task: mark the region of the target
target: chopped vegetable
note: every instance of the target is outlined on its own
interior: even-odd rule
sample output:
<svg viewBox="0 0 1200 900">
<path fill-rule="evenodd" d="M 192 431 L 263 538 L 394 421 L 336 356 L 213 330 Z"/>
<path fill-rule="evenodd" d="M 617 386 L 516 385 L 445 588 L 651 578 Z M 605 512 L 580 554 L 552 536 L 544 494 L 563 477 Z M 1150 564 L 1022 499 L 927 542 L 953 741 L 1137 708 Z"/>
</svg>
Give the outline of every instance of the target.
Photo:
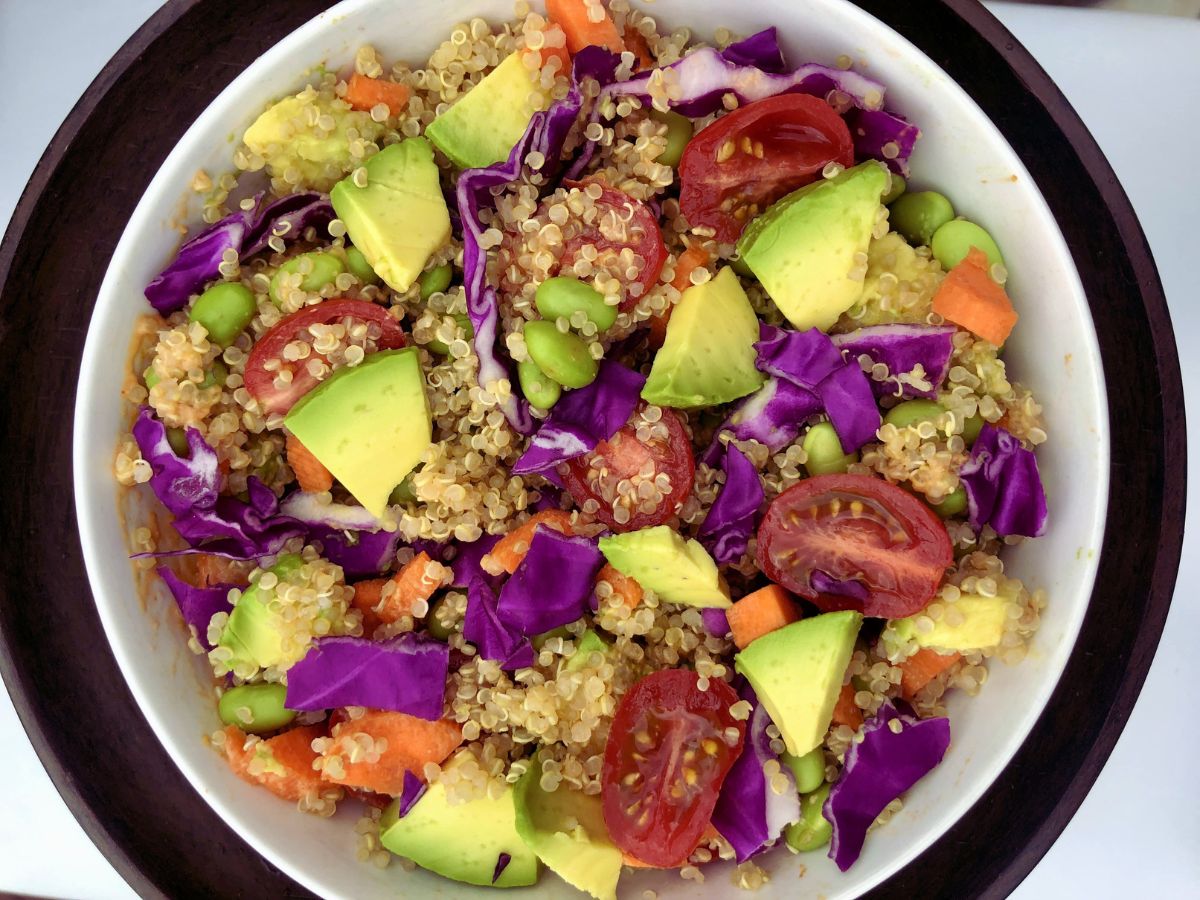
<svg viewBox="0 0 1200 900">
<path fill-rule="evenodd" d="M 766 497 L 756 467 L 735 444 L 725 445 L 721 466 L 725 475 L 724 484 L 702 523 L 698 533 L 699 539 L 719 564 L 735 563 L 744 555 L 755 526 L 758 512 Z"/>
<path fill-rule="evenodd" d="M 948 374 L 956 329 L 952 326 L 936 326 L 897 324 L 864 327 L 851 332 L 830 336 L 834 346 L 847 355 L 851 363 L 866 355 L 871 364 L 884 364 L 889 374 L 886 380 L 869 382 L 877 397 L 887 394 L 935 399 L 939 388 Z"/>
<path fill-rule="evenodd" d="M 921 648 L 897 666 L 901 669 L 901 684 L 902 694 L 905 699 L 910 700 L 936 677 L 962 659 L 961 653 L 942 654 L 930 648 Z"/>
<path fill-rule="evenodd" d="M 977 530 L 988 524 L 1001 536 L 1016 535 L 1036 537 L 1044 533 L 1047 519 L 1046 499 L 1034 452 L 1023 447 L 1017 438 L 1004 429 L 988 423 L 984 425 L 973 446 L 970 458 L 960 469 L 959 475 L 967 495 L 970 522 Z"/>
<path fill-rule="evenodd" d="M 601 47 L 618 55 L 626 49 L 620 34 L 617 30 L 610 15 L 601 3 L 584 0 L 547 0 L 546 7 L 550 20 L 561 27 L 566 35 L 568 49 L 573 55 L 590 46 Z"/>
<path fill-rule="evenodd" d="M 497 610 L 501 620 L 516 626 L 527 638 L 573 622 L 582 616 L 592 593 L 595 576 L 602 564 L 602 557 L 594 539 L 566 536 L 548 528 L 541 528 L 535 531 L 524 559 L 504 585 L 499 595 Z"/>
<path fill-rule="evenodd" d="M 462 742 L 461 728 L 455 723 L 441 718 L 430 720 L 394 711 L 368 710 L 356 717 L 347 716 L 333 726 L 330 743 L 324 748 L 322 776 L 326 781 L 391 796 L 409 797 L 408 808 L 412 807 L 423 792 L 413 786 L 413 777 L 423 782 L 425 765 L 442 763 Z M 363 756 L 366 748 L 379 758 L 373 762 Z M 330 764 L 336 756 L 338 763 Z"/>
<path fill-rule="evenodd" d="M 754 640 L 763 635 L 800 619 L 799 609 L 789 593 L 777 585 L 768 585 L 736 601 L 725 613 L 734 643 L 739 649 L 743 649 Z"/>
<path fill-rule="evenodd" d="M 317 496 L 296 490 L 282 501 L 279 508 L 282 515 L 298 521 L 305 526 L 307 542 L 319 545 L 323 556 L 343 568 L 345 576 L 352 578 L 379 574 L 392 563 L 399 541 L 399 531 L 384 531 L 380 522 L 361 506 L 336 503 L 323 503 Z"/>
<path fill-rule="evenodd" d="M 463 637 L 475 646 L 481 658 L 500 662 L 502 669 L 512 670 L 530 666 L 534 663 L 534 652 L 529 638 L 523 634 L 518 626 L 502 621 L 497 609 L 498 601 L 495 589 L 487 580 L 477 576 L 468 584 L 468 602 L 463 628 Z"/>
<path fill-rule="evenodd" d="M 605 563 L 600 570 L 596 577 L 596 583 L 605 582 L 611 590 L 609 596 L 613 602 L 617 602 L 631 610 L 637 608 L 642 602 L 644 595 L 644 591 L 640 584 L 633 578 L 622 573 L 610 564 Z"/>
<path fill-rule="evenodd" d="M 550 509 L 536 513 L 520 526 L 501 538 L 490 551 L 491 558 L 496 562 L 510 575 L 516 571 L 530 549 L 535 532 L 539 526 L 567 535 L 574 534 L 571 514 L 558 509 Z"/>
<path fill-rule="evenodd" d="M 857 107 L 847 111 L 845 118 L 854 142 L 855 157 L 859 159 L 875 159 L 883 162 L 894 172 L 902 176 L 909 175 L 908 160 L 911 156 L 921 132 L 918 127 L 899 116 L 881 109 L 872 109 Z"/>
<path fill-rule="evenodd" d="M 998 347 L 1004 344 L 1016 323 L 1018 316 L 1003 286 L 996 282 L 990 273 L 991 265 L 984 251 L 973 246 L 964 260 L 953 267 L 946 275 L 933 299 L 933 311 L 945 319 L 971 331 Z"/>
<path fill-rule="evenodd" d="M 386 105 L 390 115 L 397 116 L 404 112 L 407 108 L 411 92 L 408 86 L 383 79 L 368 77 L 355 71 L 347 83 L 347 89 L 344 98 L 352 108 L 369 112 L 379 104 Z"/>
<path fill-rule="evenodd" d="M 837 702 L 834 708 L 831 723 L 835 725 L 844 725 L 856 731 L 863 725 L 863 717 L 861 709 L 855 703 L 855 689 L 853 685 L 848 683 L 843 686 L 838 696 Z"/>
<path fill-rule="evenodd" d="M 427 787 L 423 780 L 411 770 L 406 768 L 404 772 L 402 790 L 398 799 L 397 816 L 401 818 L 406 815 L 425 792 Z M 420 722 L 424 725 L 424 720 L 415 720 Z"/>
<path fill-rule="evenodd" d="M 822 403 L 815 394 L 784 379 L 771 377 L 761 389 L 738 403 L 730 417 L 722 424 L 717 433 L 727 433 L 737 440 L 755 440 L 773 451 L 779 451 L 794 441 L 805 421 L 823 411 Z M 715 438 L 701 461 L 714 466 L 721 452 L 719 439 Z"/>
<path fill-rule="evenodd" d="M 223 732 L 225 737 L 222 747 L 231 768 L 238 776 L 251 783 L 261 785 L 283 799 L 294 803 L 319 797 L 331 788 L 312 767 L 319 755 L 311 748 L 312 741 L 325 735 L 321 726 L 311 725 L 293 728 L 269 739 L 248 738 L 244 732 L 235 726 L 227 726 Z"/>
<path fill-rule="evenodd" d="M 181 579 L 168 567 L 162 566 L 156 570 L 170 590 L 187 625 L 193 629 L 200 644 L 207 650 L 214 648 L 207 636 L 209 623 L 214 615 L 220 612 L 229 612 L 232 608 L 227 593 L 236 586 L 232 584 L 218 584 L 201 587 L 191 585 Z"/>
<path fill-rule="evenodd" d="M 302 492 L 318 493 L 330 490 L 333 484 L 333 477 L 327 468 L 293 435 L 288 435 L 286 443 L 287 460 L 294 473 Z"/>
</svg>

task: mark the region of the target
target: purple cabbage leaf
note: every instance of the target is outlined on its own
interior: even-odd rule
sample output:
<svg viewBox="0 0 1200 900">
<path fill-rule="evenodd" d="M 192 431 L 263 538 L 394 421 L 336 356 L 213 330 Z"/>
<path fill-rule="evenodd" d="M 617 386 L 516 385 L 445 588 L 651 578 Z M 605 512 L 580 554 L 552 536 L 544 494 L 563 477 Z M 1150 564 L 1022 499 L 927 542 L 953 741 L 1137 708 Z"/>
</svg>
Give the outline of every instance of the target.
<svg viewBox="0 0 1200 900">
<path fill-rule="evenodd" d="M 757 514 L 765 499 L 765 494 L 757 470 L 754 465 L 735 444 L 724 444 L 721 466 L 725 474 L 725 481 L 699 529 L 698 538 L 719 564 L 730 564 L 740 559 L 745 553 L 756 523 Z"/>
<path fill-rule="evenodd" d="M 361 506 L 336 503 L 324 503 L 314 494 L 295 490 L 280 503 L 280 513 L 302 523 L 307 527 L 307 540 L 311 543 L 319 543 L 323 557 L 341 567 L 348 578 L 378 575 L 387 569 L 393 559 L 399 543 L 399 531 L 385 531 L 378 519 Z"/>
<path fill-rule="evenodd" d="M 503 669 L 512 670 L 533 666 L 534 654 L 530 640 L 520 632 L 519 628 L 504 623 L 499 616 L 497 593 L 488 579 L 476 577 L 468 584 L 468 604 L 463 626 L 463 637 L 475 646 L 481 658 L 498 661 Z"/>
<path fill-rule="evenodd" d="M 497 607 L 498 618 L 509 628 L 515 628 L 522 636 L 531 637 L 578 620 L 586 611 L 596 575 L 604 561 L 594 539 L 568 536 L 540 525 L 535 531 L 526 555 L 500 591 Z"/>
<path fill-rule="evenodd" d="M 425 793 L 427 786 L 419 777 L 409 770 L 405 770 L 401 794 L 398 799 L 397 810 L 397 818 L 402 818 L 408 814 L 416 803 Z"/>
<path fill-rule="evenodd" d="M 1023 447 L 1018 439 L 1008 431 L 988 423 L 983 426 L 972 448 L 970 457 L 958 472 L 967 496 L 970 525 L 977 530 L 988 524 L 1001 536 L 1018 535 L 1036 538 L 1045 532 L 1047 517 L 1046 499 L 1034 452 Z"/>
<path fill-rule="evenodd" d="M 877 397 L 887 395 L 936 399 L 939 387 L 947 376 L 953 351 L 953 337 L 957 330 L 954 326 L 934 326 L 907 324 L 866 326 L 852 332 L 830 336 L 833 344 L 855 361 L 865 355 L 872 364 L 885 364 L 890 374 L 885 381 L 871 380 L 870 384 Z M 927 389 L 915 387 L 911 381 L 922 378 L 931 386 Z"/>
<path fill-rule="evenodd" d="M 213 645 L 208 641 L 207 630 L 212 617 L 219 612 L 228 612 L 233 608 L 228 598 L 228 592 L 236 586 L 229 584 L 220 584 L 204 587 L 196 587 L 182 580 L 168 567 L 163 566 L 157 569 L 158 574 L 166 584 L 174 598 L 186 624 L 194 630 L 200 644 L 207 650 L 213 649 Z"/>
</svg>

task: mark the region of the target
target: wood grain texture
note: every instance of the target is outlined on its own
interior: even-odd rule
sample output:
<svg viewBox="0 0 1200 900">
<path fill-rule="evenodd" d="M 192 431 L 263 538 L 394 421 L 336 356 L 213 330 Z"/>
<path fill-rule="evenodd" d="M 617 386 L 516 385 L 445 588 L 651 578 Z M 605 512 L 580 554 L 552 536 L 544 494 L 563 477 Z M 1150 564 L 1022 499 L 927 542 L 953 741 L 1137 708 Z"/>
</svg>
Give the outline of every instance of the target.
<svg viewBox="0 0 1200 900">
<path fill-rule="evenodd" d="M 0 514 L 9 541 L 0 580 L 0 668 L 31 739 L 56 785 L 93 840 L 142 896 L 310 896 L 263 860 L 213 812 L 175 769 L 134 704 L 100 630 L 82 565 L 71 500 L 70 418 L 86 323 L 111 252 L 145 185 L 190 123 L 226 84 L 271 45 L 327 5 L 319 0 L 174 0 L 149 21 L 105 68 L 55 137 L 26 189 L 0 251 L 0 415 L 9 435 L 0 445 L 0 471 L 17 473 Z M 873 898 L 998 897 L 1008 894 L 1043 855 L 1087 794 L 1132 709 L 1165 621 L 1181 547 L 1185 485 L 1183 400 L 1177 357 L 1163 293 L 1145 239 L 1115 176 L 1070 106 L 1024 49 L 974 0 L 912 3 L 860 0 L 860 4 L 907 36 L 963 84 L 1005 133 L 1041 187 L 1064 230 L 1096 316 L 1113 421 L 1141 424 L 1113 430 L 1110 508 L 1122 524 L 1106 534 L 1095 596 L 1064 678 L 1028 742 L 979 804 L 919 859 L 873 892 Z"/>
</svg>

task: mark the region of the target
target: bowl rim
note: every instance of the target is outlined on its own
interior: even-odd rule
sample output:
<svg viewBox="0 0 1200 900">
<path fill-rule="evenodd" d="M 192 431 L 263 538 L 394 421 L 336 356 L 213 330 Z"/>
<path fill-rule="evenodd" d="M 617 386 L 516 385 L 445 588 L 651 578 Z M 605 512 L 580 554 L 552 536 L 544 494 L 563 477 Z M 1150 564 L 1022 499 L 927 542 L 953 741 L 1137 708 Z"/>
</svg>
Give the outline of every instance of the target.
<svg viewBox="0 0 1200 900">
<path fill-rule="evenodd" d="M 883 0 L 861 0 L 856 4 L 894 28 L 938 62 L 983 107 L 1033 173 L 1053 210 L 1052 192 L 1010 130 L 1023 131 L 1026 138 L 1050 125 L 1053 140 L 1061 138 L 1094 189 L 1104 224 L 1116 232 L 1118 256 L 1104 266 L 1138 289 L 1134 322 L 1102 329 L 1096 318 L 1109 396 L 1109 414 L 1135 409 L 1146 419 L 1146 405 L 1129 406 L 1128 390 L 1114 392 L 1115 368 L 1108 365 L 1115 337 L 1131 345 L 1130 334 L 1150 340 L 1157 364 L 1149 374 L 1161 400 L 1158 449 L 1141 447 L 1140 465 L 1121 467 L 1121 481 L 1113 478 L 1107 507 L 1129 519 L 1129 495 L 1149 486 L 1140 499 L 1146 523 L 1159 528 L 1152 565 L 1120 542 L 1113 529 L 1106 530 L 1097 584 L 1112 585 L 1103 578 L 1106 561 L 1114 568 L 1119 555 L 1133 553 L 1143 572 L 1151 571 L 1150 588 L 1133 617 L 1136 626 L 1122 650 L 1131 663 L 1107 674 L 1112 705 L 1087 722 L 1096 735 L 1091 742 L 1058 738 L 1076 764 L 1052 775 L 1054 802 L 1024 823 L 1038 822 L 1030 840 L 1018 840 L 998 854 L 972 855 L 975 877 L 945 885 L 954 896 L 1005 894 L 1016 885 L 1049 847 L 1082 800 L 1112 748 L 1143 681 L 1166 616 L 1181 545 L 1184 495 L 1182 389 L 1165 299 L 1146 242 L 1124 194 L 1095 143 L 1062 96 L 1028 54 L 986 10 L 968 0 L 945 0 L 935 9 L 899 9 Z M 21 646 L 20 606 L 15 601 L 20 579 L 7 572 L 0 586 L 0 666 L 21 719 L 56 786 L 94 841 L 141 894 L 163 891 L 163 872 L 146 865 L 144 840 L 140 849 L 82 786 L 83 760 L 45 695 L 38 695 L 31 669 L 16 665 L 31 648 Z M 110 101 L 119 81 L 146 75 L 145 53 L 158 41 L 178 37 L 188 18 L 203 6 L 206 11 L 221 1 L 175 0 L 150 19 L 110 61 L 60 128 L 21 198 L 0 252 L 1 311 L 19 302 L 22 251 L 38 240 L 28 227 L 54 198 L 46 191 L 76 150 L 77 138 Z M 967 832 L 975 833 L 977 815 L 1002 786 L 1021 783 L 1013 770 L 1030 765 L 1028 748 L 1058 731 L 1050 714 L 1080 668 L 1078 642 L 1058 687 L 1023 748 L 972 811 L 923 854 L 870 894 L 904 896 L 904 881 L 930 889 L 929 866 Z M 1026 107 L 1032 101 L 1042 121 L 1014 126 L 997 116 L 996 94 L 1006 101 L 990 55 L 1000 56 L 1007 76 L 1021 79 Z M 292 10 L 265 44 L 269 45 L 325 6 L 310 2 Z M 965 49 L 939 54 L 948 31 L 931 26 L 931 18 L 953 25 L 969 39 Z M 1079 642 L 1101 617 L 1095 602 L 1097 587 Z M 1073 243 L 1073 256 L 1097 270 L 1096 257 Z M 81 569 L 78 546 L 72 546 L 66 564 Z M 108 260 L 102 258 L 90 292 L 93 297 Z M 14 542 L 33 544 L 22 528 L 13 530 Z M 1113 433 L 1112 459 L 1119 458 L 1120 431 Z M 299 887 L 277 871 L 280 885 Z M 213 97 L 228 82 L 213 82 Z M 193 791 L 195 804 L 214 815 Z M 154 738 L 150 750 L 166 755 Z M 0 460 L 10 456 L 15 448 L 4 448 Z M 12 389 L 5 398 L 24 395 Z M 105 641 L 100 652 L 112 655 Z M 244 844 L 239 850 L 258 856 Z M 11 387 L 24 380 L 19 372 Z"/>
</svg>

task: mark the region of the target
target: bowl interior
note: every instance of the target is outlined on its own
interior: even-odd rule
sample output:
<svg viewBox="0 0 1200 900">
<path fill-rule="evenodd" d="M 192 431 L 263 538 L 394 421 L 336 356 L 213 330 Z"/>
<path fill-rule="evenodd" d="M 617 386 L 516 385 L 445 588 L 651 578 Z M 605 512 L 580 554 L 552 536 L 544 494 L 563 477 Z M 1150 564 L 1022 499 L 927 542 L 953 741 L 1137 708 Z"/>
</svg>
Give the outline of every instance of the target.
<svg viewBox="0 0 1200 900">
<path fill-rule="evenodd" d="M 878 883 L 926 848 L 976 801 L 1024 740 L 1061 674 L 1088 603 L 1102 539 L 1108 475 L 1108 412 L 1094 327 L 1070 254 L 1037 187 L 1002 136 L 964 92 L 926 56 L 882 23 L 842 0 L 760 0 L 739 4 L 690 4 L 682 0 L 659 0 L 646 10 L 667 24 L 707 38 L 721 25 L 743 34 L 776 24 L 792 64 L 851 56 L 856 66 L 888 85 L 887 106 L 921 125 L 924 135 L 914 158 L 912 185 L 943 190 L 960 213 L 984 224 L 1004 249 L 1021 322 L 1004 354 L 1012 377 L 1030 386 L 1044 407 L 1051 440 L 1038 451 L 1052 515 L 1049 535 L 1007 551 L 1007 569 L 1031 587 L 1046 587 L 1050 601 L 1028 659 L 1013 668 L 996 661 L 980 698 L 954 697 L 949 705 L 955 741 L 943 765 L 914 789 L 892 824 L 873 833 L 857 866 L 844 875 L 820 852 L 797 857 L 780 850 L 759 861 L 773 874 L 763 897 L 793 896 L 798 883 L 807 896 L 851 897 Z M 150 184 L 115 251 L 99 295 L 85 348 L 75 418 L 74 460 L 77 510 L 86 565 L 108 638 L 139 704 L 169 753 L 207 802 L 274 864 L 320 895 L 365 898 L 404 895 L 464 895 L 475 890 L 421 871 L 381 870 L 355 862 L 351 803 L 331 821 L 299 815 L 292 806 L 238 780 L 202 739 L 218 725 L 207 666 L 188 652 L 174 604 L 160 584 L 143 593 L 127 558 L 126 530 L 153 515 L 148 492 L 120 500 L 111 472 L 112 451 L 125 423 L 119 395 L 134 318 L 147 311 L 141 289 L 168 260 L 179 242 L 178 223 L 198 223 L 197 200 L 186 187 L 199 167 L 218 174 L 231 166 L 232 140 L 268 102 L 303 85 L 305 74 L 318 64 L 343 68 L 361 43 L 372 42 L 386 58 L 422 62 L 457 22 L 437 0 L 347 0 L 300 28 L 249 67 L 219 96 L 181 140 Z M 626 886 L 677 895 L 691 887 L 671 872 L 624 875 Z M 512 13 L 508 0 L 476 0 L 470 11 L 495 23 Z M 736 895 L 727 872 L 710 868 L 706 889 L 716 895 Z M 526 895 L 553 896 L 569 890 L 549 875 Z"/>
</svg>

